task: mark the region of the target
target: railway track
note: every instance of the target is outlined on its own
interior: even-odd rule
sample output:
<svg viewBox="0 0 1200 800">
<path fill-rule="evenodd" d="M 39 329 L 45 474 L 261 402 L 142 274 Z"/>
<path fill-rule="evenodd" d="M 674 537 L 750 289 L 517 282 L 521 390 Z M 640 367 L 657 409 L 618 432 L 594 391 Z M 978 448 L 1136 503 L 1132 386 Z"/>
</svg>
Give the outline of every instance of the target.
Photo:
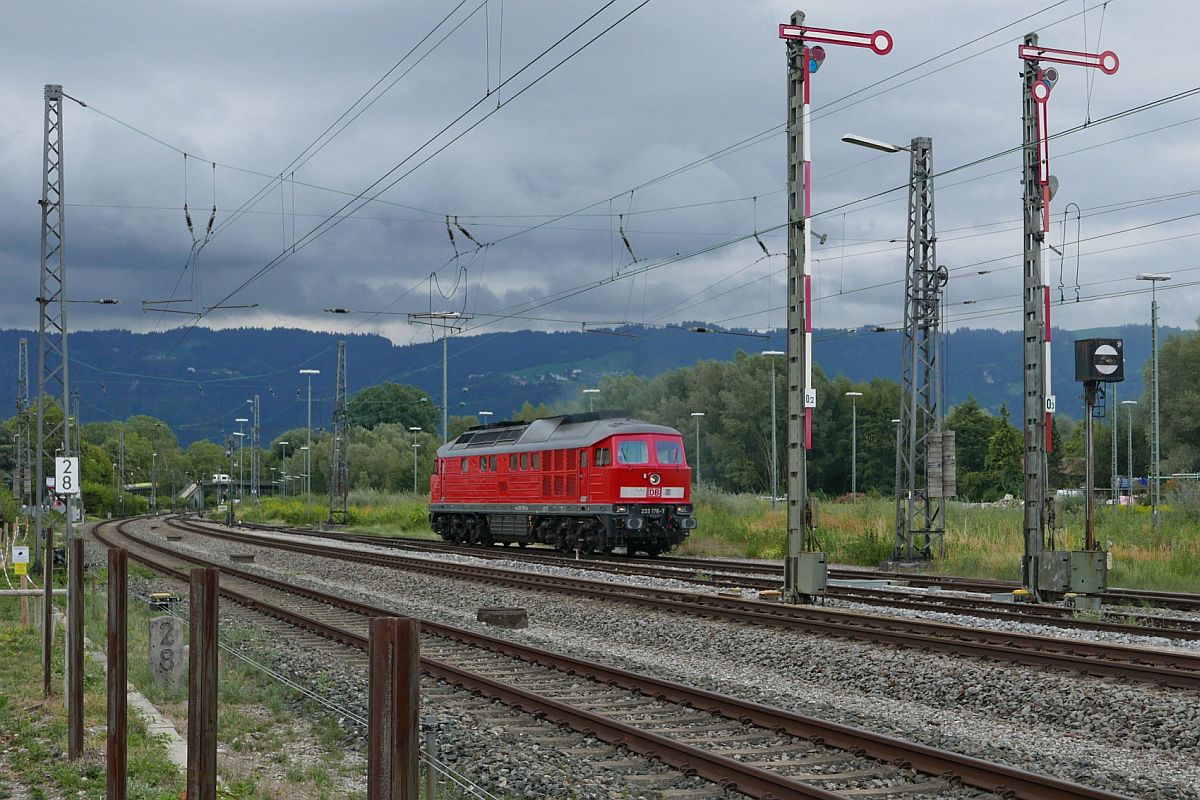
<svg viewBox="0 0 1200 800">
<path fill-rule="evenodd" d="M 1200 654 L 993 630 L 816 606 L 791 606 L 702 593 L 612 583 L 404 555 L 377 553 L 332 546 L 319 542 L 295 541 L 258 535 L 169 517 L 166 524 L 191 533 L 257 546 L 456 579 L 474 581 L 539 592 L 556 591 L 608 602 L 625 602 L 662 611 L 782 628 L 822 635 L 1038 667 L 1048 667 L 1112 679 L 1138 681 L 1185 689 L 1200 689 Z"/>
<path fill-rule="evenodd" d="M 422 669 L 429 676 L 500 701 L 533 714 L 712 781 L 714 798 L 727 789 L 759 798 L 833 800 L 855 797 L 981 797 L 1026 798 L 1030 800 L 1119 800 L 1120 795 L 862 730 L 508 641 L 460 628 L 422 620 Z M 93 533 L 104 546 L 129 546 L 131 558 L 175 579 L 186 580 L 181 562 L 220 568 L 222 596 L 267 615 L 355 648 L 365 649 L 367 620 L 394 612 L 187 555 L 128 531 L 130 521 L 102 523 Z"/>
<path fill-rule="evenodd" d="M 779 590 L 783 573 L 778 566 L 710 559 L 591 557 L 575 560 L 544 548 L 476 547 L 433 540 L 383 537 L 242 523 L 240 527 L 420 552 L 445 552 L 495 560 L 511 560 L 601 571 L 617 574 L 673 579 L 730 589 Z M 1119 620 L 1080 617 L 1075 610 L 1061 606 L 1005 602 L 943 594 L 917 596 L 902 588 L 877 588 L 830 585 L 827 597 L 866 605 L 948 613 L 1025 623 L 1037 622 L 1061 628 L 1150 636 L 1179 640 L 1200 640 L 1200 620 L 1136 613 L 1119 613 Z M 831 576 L 843 580 L 895 580 L 913 586 L 912 575 L 899 578 L 898 574 L 831 570 Z M 968 591 L 973 589 L 929 581 L 927 576 L 918 576 L 916 583 Z M 1002 592 L 999 582 L 988 591 Z"/>
</svg>

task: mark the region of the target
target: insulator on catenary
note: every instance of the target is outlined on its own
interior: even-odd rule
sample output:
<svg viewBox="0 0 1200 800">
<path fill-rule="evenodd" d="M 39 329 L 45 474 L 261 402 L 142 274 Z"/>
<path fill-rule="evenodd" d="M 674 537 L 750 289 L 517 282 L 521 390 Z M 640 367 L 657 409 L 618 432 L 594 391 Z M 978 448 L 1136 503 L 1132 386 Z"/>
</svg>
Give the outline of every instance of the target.
<svg viewBox="0 0 1200 800">
<path fill-rule="evenodd" d="M 184 206 L 186 226 L 190 233 L 194 235 L 193 223 L 190 214 L 187 203 L 185 202 Z"/>
<path fill-rule="evenodd" d="M 465 237 L 480 247 L 483 245 L 477 240 L 472 235 L 467 229 L 459 223 L 457 215 L 454 218 L 454 225 Z"/>
<path fill-rule="evenodd" d="M 770 256 L 771 254 L 766 246 L 758 236 L 757 232 L 754 233 L 754 238 L 760 247 L 763 251 L 765 255 Z"/>
</svg>

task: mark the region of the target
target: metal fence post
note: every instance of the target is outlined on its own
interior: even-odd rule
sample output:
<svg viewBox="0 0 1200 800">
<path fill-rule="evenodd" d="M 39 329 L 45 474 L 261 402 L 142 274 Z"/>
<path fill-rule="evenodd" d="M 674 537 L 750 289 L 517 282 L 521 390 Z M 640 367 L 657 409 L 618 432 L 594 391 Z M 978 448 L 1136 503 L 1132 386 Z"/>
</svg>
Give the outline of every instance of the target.
<svg viewBox="0 0 1200 800">
<path fill-rule="evenodd" d="M 43 690 L 45 699 L 50 697 L 52 678 L 51 658 L 53 643 L 53 560 L 53 527 L 47 527 L 44 532 L 45 538 L 45 550 L 43 568 L 43 597 L 42 620 L 43 642 L 42 654 L 43 662 Z"/>
<path fill-rule="evenodd" d="M 128 641 L 127 630 L 127 550 L 119 548 L 108 550 L 108 621 L 107 726 L 106 760 L 107 772 L 107 800 L 125 800 L 127 787 L 127 668 Z"/>
<path fill-rule="evenodd" d="M 216 800 L 216 747 L 218 668 L 218 612 L 219 570 L 215 568 L 197 568 L 190 571 L 190 632 L 188 713 L 187 800 Z"/>
<path fill-rule="evenodd" d="M 419 686 L 420 670 L 419 647 L 419 622 L 410 619 L 376 618 L 371 620 L 369 652 L 368 800 L 419 800 Z"/>
<path fill-rule="evenodd" d="M 83 690 L 83 647 L 84 609 L 83 586 L 84 562 L 84 542 L 81 536 L 72 536 L 68 549 L 68 613 L 66 637 L 67 665 L 68 758 L 74 760 L 82 755 L 84 747 L 83 719 L 84 713 Z"/>
</svg>

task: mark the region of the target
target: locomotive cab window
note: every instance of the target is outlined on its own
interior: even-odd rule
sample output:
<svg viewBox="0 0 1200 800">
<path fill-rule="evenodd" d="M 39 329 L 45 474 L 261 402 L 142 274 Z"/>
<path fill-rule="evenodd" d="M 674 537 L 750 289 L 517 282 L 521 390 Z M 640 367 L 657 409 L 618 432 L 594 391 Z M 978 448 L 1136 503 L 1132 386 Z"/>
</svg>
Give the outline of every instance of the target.
<svg viewBox="0 0 1200 800">
<path fill-rule="evenodd" d="M 579 465 L 580 469 L 586 469 L 588 465 L 588 453 L 585 449 L 579 452 Z"/>
<path fill-rule="evenodd" d="M 460 472 L 465 474 L 469 472 L 469 459 L 465 457 L 461 459 L 460 466 Z"/>
<path fill-rule="evenodd" d="M 482 473 L 488 471 L 488 460 L 486 456 L 479 456 L 479 468 Z"/>
<path fill-rule="evenodd" d="M 497 469 L 497 455 L 492 455 L 489 459 L 489 463 L 488 467 L 489 471 L 495 472 Z"/>
<path fill-rule="evenodd" d="M 649 450 L 647 442 L 643 440 L 629 440 L 618 443 L 617 457 L 618 463 L 632 465 L 643 465 L 649 463 Z"/>
<path fill-rule="evenodd" d="M 520 453 L 520 470 L 529 470 L 529 453 Z"/>
<path fill-rule="evenodd" d="M 541 468 L 541 453 L 533 453 L 532 456 L 532 469 L 537 470 Z"/>
<path fill-rule="evenodd" d="M 611 465 L 611 449 L 606 447 L 596 448 L 595 455 L 595 466 L 600 467 Z"/>
<path fill-rule="evenodd" d="M 511 454 L 509 457 L 509 464 L 508 468 L 510 472 L 517 470 L 518 460 L 518 456 L 515 454 Z"/>
<path fill-rule="evenodd" d="M 680 465 L 683 463 L 682 450 L 679 441 L 661 440 L 655 443 L 656 458 L 659 465 Z"/>
</svg>

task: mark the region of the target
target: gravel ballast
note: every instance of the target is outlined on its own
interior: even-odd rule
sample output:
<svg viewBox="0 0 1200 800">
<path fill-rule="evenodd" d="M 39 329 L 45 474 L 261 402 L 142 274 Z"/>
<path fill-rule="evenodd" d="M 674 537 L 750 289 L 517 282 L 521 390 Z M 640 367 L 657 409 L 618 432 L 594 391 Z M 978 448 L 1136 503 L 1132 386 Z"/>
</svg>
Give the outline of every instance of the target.
<svg viewBox="0 0 1200 800">
<path fill-rule="evenodd" d="M 1067 779 L 1147 798 L 1200 799 L 1200 702 L 1194 693 L 1142 685 L 1123 685 L 1095 678 L 887 648 L 772 629 L 740 626 L 613 604 L 600 610 L 597 603 L 565 595 L 493 587 L 261 548 L 247 569 L 292 578 L 305 574 L 313 586 L 344 593 L 404 613 L 468 628 L 483 629 L 474 619 L 481 606 L 517 606 L 528 610 L 530 627 L 524 630 L 487 630 L 491 634 L 750 699 Z M 185 536 L 181 549 L 211 558 L 246 550 L 246 545 Z M 622 577 L 620 583 L 657 586 L 679 584 L 648 578 Z M 562 574 L 562 568 L 521 563 L 513 568 Z M 1032 631 L 1061 636 L 1062 630 L 1037 624 Z M 980 620 L 945 614 L 961 624 L 981 624 Z M 1146 646 L 1141 637 L 1122 637 L 1115 641 Z M 983 621 L 989 627 L 1025 624 Z"/>
</svg>

